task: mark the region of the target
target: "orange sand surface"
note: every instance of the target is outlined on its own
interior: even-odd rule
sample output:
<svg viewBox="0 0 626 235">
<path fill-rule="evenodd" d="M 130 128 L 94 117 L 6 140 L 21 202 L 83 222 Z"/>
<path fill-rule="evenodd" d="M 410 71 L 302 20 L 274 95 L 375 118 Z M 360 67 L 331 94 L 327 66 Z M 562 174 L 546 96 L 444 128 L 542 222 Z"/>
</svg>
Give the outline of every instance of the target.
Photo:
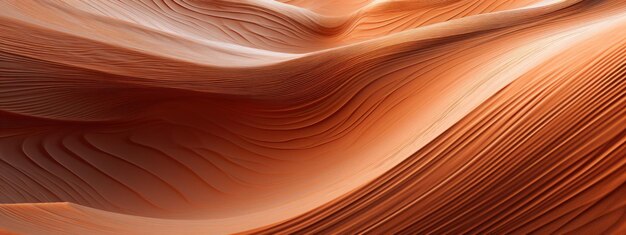
<svg viewBox="0 0 626 235">
<path fill-rule="evenodd" d="M 342 0 L 0 0 L 0 234 L 526 234 L 626 234 L 626 0 Z"/>
</svg>

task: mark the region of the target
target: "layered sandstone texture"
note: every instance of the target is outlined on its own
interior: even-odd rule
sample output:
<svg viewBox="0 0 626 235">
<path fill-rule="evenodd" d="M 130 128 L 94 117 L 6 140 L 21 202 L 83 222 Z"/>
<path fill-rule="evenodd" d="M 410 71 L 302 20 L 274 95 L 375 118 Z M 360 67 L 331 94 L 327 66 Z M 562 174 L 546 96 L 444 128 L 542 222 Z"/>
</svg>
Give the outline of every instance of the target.
<svg viewBox="0 0 626 235">
<path fill-rule="evenodd" d="M 0 234 L 529 234 L 626 234 L 626 0 L 119 0 L 0 0 Z"/>
</svg>

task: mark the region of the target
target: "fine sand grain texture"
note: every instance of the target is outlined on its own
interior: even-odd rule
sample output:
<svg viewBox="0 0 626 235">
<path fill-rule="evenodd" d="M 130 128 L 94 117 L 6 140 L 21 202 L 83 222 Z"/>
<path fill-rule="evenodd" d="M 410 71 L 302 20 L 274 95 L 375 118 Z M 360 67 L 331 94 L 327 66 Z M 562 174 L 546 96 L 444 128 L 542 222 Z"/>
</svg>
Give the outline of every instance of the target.
<svg viewBox="0 0 626 235">
<path fill-rule="evenodd" d="M 626 1 L 620 0 L 81 0 L 0 0 L 0 234 L 515 234 L 626 234 Z"/>
</svg>

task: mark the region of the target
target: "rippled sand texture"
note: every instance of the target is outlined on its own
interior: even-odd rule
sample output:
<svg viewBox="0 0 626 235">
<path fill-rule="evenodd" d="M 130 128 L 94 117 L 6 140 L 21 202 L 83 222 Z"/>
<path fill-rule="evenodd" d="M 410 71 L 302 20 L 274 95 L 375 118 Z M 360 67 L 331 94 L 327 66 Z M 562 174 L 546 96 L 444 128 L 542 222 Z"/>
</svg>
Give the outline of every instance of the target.
<svg viewBox="0 0 626 235">
<path fill-rule="evenodd" d="M 0 233 L 35 234 L 154 234 L 293 233 L 320 234 L 392 233 L 409 234 L 522 234 L 529 233 L 626 234 L 626 0 L 280 0 L 0 0 Z"/>
</svg>

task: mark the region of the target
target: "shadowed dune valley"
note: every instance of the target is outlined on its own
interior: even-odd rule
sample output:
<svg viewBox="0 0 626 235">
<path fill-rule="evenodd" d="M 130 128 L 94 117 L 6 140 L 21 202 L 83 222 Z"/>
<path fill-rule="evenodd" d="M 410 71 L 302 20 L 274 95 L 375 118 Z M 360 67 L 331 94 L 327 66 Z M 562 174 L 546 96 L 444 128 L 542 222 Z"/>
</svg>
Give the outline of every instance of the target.
<svg viewBox="0 0 626 235">
<path fill-rule="evenodd" d="M 617 234 L 626 235 L 626 0 L 0 0 L 0 234 L 147 234 Z"/>
</svg>

